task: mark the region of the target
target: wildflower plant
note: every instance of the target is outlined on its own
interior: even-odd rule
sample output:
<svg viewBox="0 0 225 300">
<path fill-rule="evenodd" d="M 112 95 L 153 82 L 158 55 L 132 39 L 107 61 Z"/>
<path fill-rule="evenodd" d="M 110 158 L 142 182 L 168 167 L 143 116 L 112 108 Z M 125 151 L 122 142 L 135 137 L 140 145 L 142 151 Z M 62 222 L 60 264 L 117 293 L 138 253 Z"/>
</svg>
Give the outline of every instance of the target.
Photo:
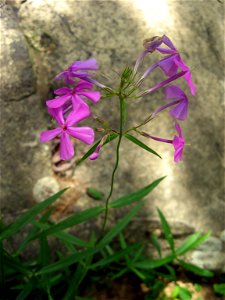
<svg viewBox="0 0 225 300">
<path fill-rule="evenodd" d="M 116 160 L 111 179 L 111 187 L 106 202 L 106 207 L 105 220 L 103 226 L 104 231 L 107 219 L 109 202 L 113 192 L 114 177 L 119 164 L 119 151 L 122 139 L 124 137 L 141 147 L 155 155 L 160 156 L 157 152 L 147 146 L 137 139 L 132 133 L 136 133 L 150 139 L 161 142 L 172 144 L 174 148 L 174 161 L 178 162 L 182 160 L 183 150 L 185 143 L 182 131 L 181 126 L 178 122 L 186 120 L 188 115 L 188 99 L 186 95 L 179 86 L 174 84 L 178 78 L 183 77 L 193 96 L 195 93 L 195 86 L 192 80 L 190 69 L 184 62 L 180 54 L 171 41 L 166 35 L 159 37 L 154 37 L 144 41 L 144 49 L 137 58 L 134 68 L 126 67 L 122 73 L 119 87 L 116 89 L 106 86 L 93 79 L 93 71 L 98 69 L 97 63 L 94 58 L 83 61 L 75 61 L 64 71 L 57 75 L 55 79 L 63 79 L 70 87 L 63 87 L 54 91 L 56 98 L 46 101 L 47 108 L 49 112 L 59 125 L 59 127 L 55 129 L 42 132 L 40 138 L 41 142 L 46 142 L 60 135 L 60 156 L 62 160 L 68 160 L 72 158 L 74 154 L 73 147 L 69 137 L 71 136 L 82 141 L 87 144 L 91 144 L 94 140 L 94 132 L 91 128 L 85 127 L 73 127 L 71 126 L 86 118 L 91 117 L 99 123 L 102 127 L 97 129 L 104 134 L 101 139 L 90 149 L 85 157 L 89 156 L 89 159 L 94 160 L 98 158 L 106 141 L 110 142 L 112 137 L 117 138 Z M 124 130 L 124 125 L 126 122 L 126 112 L 127 106 L 131 100 L 143 98 L 157 90 L 164 88 L 166 104 L 149 113 L 148 118 L 144 120 L 137 126 Z M 118 131 L 110 127 L 107 120 L 103 120 L 98 117 L 93 118 L 88 105 L 83 98 L 87 98 L 95 104 L 111 96 L 117 96 L 120 104 L 119 127 Z M 153 136 L 150 134 L 140 130 L 146 124 L 153 121 L 158 114 L 167 108 L 171 108 L 169 112 L 172 119 L 175 124 L 175 129 L 178 135 L 175 135 L 173 139 L 167 139 Z M 166 79 L 143 91 L 142 88 L 144 81 L 147 81 L 151 74 L 156 68 L 160 68 L 166 77 Z M 154 53 L 155 51 L 159 52 L 163 57 L 159 60 L 147 68 L 144 74 L 140 74 L 139 70 L 146 56 Z M 93 91 L 93 85 L 102 90 L 100 91 Z M 66 123 L 63 118 L 67 118 Z M 101 91 L 103 95 L 101 99 Z"/>
<path fill-rule="evenodd" d="M 110 188 L 104 205 L 98 205 L 75 214 L 55 224 L 50 221 L 53 208 L 48 209 L 66 190 L 60 192 L 31 208 L 8 226 L 1 224 L 0 239 L 0 268 L 1 272 L 0 285 L 4 290 L 3 297 L 8 290 L 12 292 L 11 296 L 6 295 L 6 299 L 30 299 L 38 295 L 40 299 L 60 299 L 69 300 L 81 294 L 79 288 L 89 273 L 96 278 L 100 278 L 98 274 L 107 269 L 112 279 L 118 278 L 132 271 L 146 286 L 151 286 L 151 290 L 145 299 L 156 299 L 164 285 L 157 277 L 176 281 L 176 273 L 170 265 L 175 259 L 184 268 L 201 276 L 209 277 L 214 275 L 207 270 L 191 265 L 179 258 L 208 238 L 208 234 L 203 235 L 197 232 L 191 236 L 179 247 L 175 249 L 174 238 L 169 225 L 162 212 L 158 210 L 163 232 L 171 250 L 168 256 L 162 257 L 160 244 L 156 236 L 152 235 L 152 243 L 159 254 L 159 259 L 147 259 L 144 253 L 144 247 L 142 243 L 128 245 L 122 232 L 132 219 L 143 206 L 143 198 L 151 192 L 165 177 L 160 178 L 135 192 L 110 202 L 113 193 L 115 177 L 120 158 L 120 148 L 122 140 L 129 140 L 152 155 L 161 157 L 157 152 L 138 139 L 134 134 L 138 134 L 146 139 L 171 144 L 174 150 L 174 161 L 178 164 L 182 159 L 185 142 L 181 124 L 188 118 L 188 98 L 186 94 L 175 82 L 178 78 L 183 78 L 186 82 L 191 94 L 195 95 L 195 88 L 189 67 L 185 64 L 180 54 L 168 37 L 164 35 L 151 38 L 144 41 L 144 49 L 139 55 L 134 67 L 127 67 L 123 70 L 118 88 L 109 87 L 94 79 L 94 72 L 98 70 L 97 61 L 93 58 L 82 61 L 76 61 L 55 77 L 55 79 L 64 81 L 63 86 L 54 91 L 55 98 L 46 101 L 46 106 L 49 114 L 54 119 L 56 124 L 55 128 L 41 132 L 40 137 L 40 142 L 48 142 L 56 138 L 60 138 L 60 160 L 71 160 L 76 153 L 72 139 L 78 140 L 88 145 L 93 144 L 78 162 L 77 166 L 88 158 L 93 161 L 101 158 L 101 153 L 112 140 L 117 142 L 114 167 L 112 171 Z M 165 104 L 148 113 L 140 124 L 124 129 L 127 116 L 126 112 L 129 101 L 143 98 L 160 89 L 164 89 Z M 88 104 L 90 100 L 95 106 L 110 97 L 117 97 L 119 104 L 119 130 L 115 130 L 108 121 L 92 114 Z M 165 138 L 155 136 L 144 130 L 144 126 L 150 122 L 158 122 L 156 116 L 166 109 L 170 110 L 169 114 L 174 125 L 174 136 Z M 93 232 L 89 241 L 84 240 L 65 230 L 96 217 L 104 213 L 102 227 L 98 233 Z M 106 231 L 109 210 L 127 206 L 136 202 L 137 203 L 114 227 Z M 9 251 L 3 244 L 20 232 L 28 223 L 32 227 L 15 251 Z M 38 258 L 28 263 L 22 263 L 21 254 L 33 241 L 39 241 L 40 246 Z M 58 260 L 51 260 L 48 236 L 54 236 L 69 251 L 66 255 L 57 250 Z M 165 76 L 164 80 L 147 89 L 143 90 L 143 83 L 148 82 L 151 74 L 158 67 Z M 152 65 L 146 68 L 144 74 L 140 73 L 140 68 L 143 64 L 146 56 L 153 54 L 158 51 L 162 57 Z M 92 118 L 98 125 L 96 130 L 86 126 L 79 126 L 80 121 L 84 122 L 88 118 Z M 119 241 L 120 249 L 114 249 L 112 242 L 116 237 Z M 102 137 L 94 143 L 95 131 L 101 133 Z M 94 193 L 97 198 L 105 196 L 89 189 L 89 193 Z"/>
</svg>

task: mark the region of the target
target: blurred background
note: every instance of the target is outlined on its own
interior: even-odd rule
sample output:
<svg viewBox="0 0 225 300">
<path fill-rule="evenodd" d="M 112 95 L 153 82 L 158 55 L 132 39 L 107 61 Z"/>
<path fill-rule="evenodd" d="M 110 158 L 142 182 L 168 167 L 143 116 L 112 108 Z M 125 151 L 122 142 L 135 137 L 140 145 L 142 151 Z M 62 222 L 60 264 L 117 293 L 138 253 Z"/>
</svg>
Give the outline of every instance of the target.
<svg viewBox="0 0 225 300">
<path fill-rule="evenodd" d="M 192 71 L 192 76 L 197 88 L 196 96 L 192 97 L 183 79 L 178 81 L 189 97 L 189 119 L 182 125 L 186 142 L 191 145 L 184 148 L 183 162 L 176 165 L 173 161 L 173 150 L 170 145 L 142 139 L 148 145 L 162 155 L 162 161 L 123 139 L 121 150 L 121 164 L 116 176 L 115 191 L 112 199 L 143 187 L 161 176 L 168 176 L 147 199 L 145 209 L 137 226 L 143 230 L 147 228 L 148 221 L 156 217 L 156 207 L 160 208 L 168 219 L 189 229 L 206 231 L 211 230 L 218 235 L 225 227 L 223 139 L 224 119 L 223 112 L 224 102 L 224 2 L 215 0 L 197 1 L 149 0 L 82 1 L 70 0 L 9 0 L 1 2 L 1 152 L 0 156 L 1 172 L 1 207 L 5 215 L 15 215 L 65 186 L 71 186 L 70 190 L 60 203 L 58 210 L 59 216 L 97 204 L 86 193 L 86 187 L 93 187 L 107 194 L 112 170 L 115 160 L 115 142 L 104 148 L 97 161 L 87 161 L 76 168 L 76 161 L 88 150 L 88 146 L 76 142 L 76 160 L 63 164 L 59 161 L 56 142 L 41 144 L 38 139 L 40 131 L 48 129 L 53 125 L 45 110 L 45 100 L 53 98 L 53 90 L 61 84 L 53 80 L 54 76 L 64 69 L 74 61 L 95 57 L 100 67 L 98 80 L 115 88 L 120 80 L 116 73 L 122 71 L 124 67 L 134 65 L 137 56 L 143 49 L 143 40 L 158 35 L 166 34 L 173 42 Z M 140 100 L 130 102 L 128 110 L 129 124 L 137 124 L 163 103 L 163 92 L 159 91 Z M 106 99 L 92 106 L 93 113 L 109 121 L 114 127 L 118 127 L 118 102 L 114 99 Z M 173 123 L 166 112 L 144 129 L 154 135 L 170 139 L 174 133 Z M 150 87 L 164 78 L 162 72 L 157 71 L 145 81 L 145 87 Z M 146 59 L 144 70 L 159 58 L 155 52 Z M 120 212 L 116 212 L 116 218 L 120 218 Z"/>
</svg>

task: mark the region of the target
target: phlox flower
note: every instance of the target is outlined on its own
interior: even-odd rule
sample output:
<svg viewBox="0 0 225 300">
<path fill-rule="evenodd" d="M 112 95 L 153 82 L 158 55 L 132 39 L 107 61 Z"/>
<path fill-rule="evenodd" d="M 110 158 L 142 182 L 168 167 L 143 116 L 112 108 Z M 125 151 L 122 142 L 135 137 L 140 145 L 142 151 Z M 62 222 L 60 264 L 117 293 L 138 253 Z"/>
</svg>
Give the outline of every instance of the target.
<svg viewBox="0 0 225 300">
<path fill-rule="evenodd" d="M 181 128 L 179 124 L 177 122 L 175 125 L 175 128 L 178 134 L 178 137 L 176 134 L 173 139 L 173 140 L 166 139 L 153 136 L 148 134 L 144 132 L 142 132 L 143 137 L 144 136 L 160 142 L 169 143 L 173 145 L 174 149 L 174 161 L 177 162 L 181 161 L 182 160 L 183 150 L 185 142 L 183 137 Z"/>
<path fill-rule="evenodd" d="M 93 86 L 94 85 L 84 80 L 80 80 L 80 82 L 73 88 L 63 87 L 58 89 L 54 91 L 55 94 L 59 96 L 59 97 L 47 101 L 46 103 L 49 108 L 57 108 L 62 107 L 65 103 L 70 102 L 71 102 L 74 109 L 77 104 L 78 103 L 83 103 L 85 106 L 86 104 L 84 101 L 80 96 L 83 96 L 89 99 L 93 102 L 95 103 L 99 101 L 101 96 L 100 92 L 96 91 L 90 91 L 90 90 Z"/>
<path fill-rule="evenodd" d="M 76 61 L 71 64 L 67 69 L 59 73 L 55 78 L 57 80 L 64 79 L 64 81 L 68 84 L 74 84 L 74 78 L 79 78 L 84 80 L 89 78 L 92 74 L 88 72 L 85 71 L 89 71 L 96 70 L 98 69 L 98 65 L 97 64 L 96 59 L 92 58 L 89 59 L 84 61 Z"/>
<path fill-rule="evenodd" d="M 170 85 L 172 86 L 167 86 L 165 89 L 165 98 L 168 99 L 175 99 L 175 100 L 164 105 L 158 108 L 152 115 L 153 117 L 161 111 L 169 107 L 174 106 L 176 106 L 174 108 L 170 110 L 170 115 L 174 118 L 180 120 L 184 120 L 187 118 L 188 114 L 188 99 L 186 95 L 179 87 L 175 85 Z"/>
<path fill-rule="evenodd" d="M 74 155 L 74 148 L 72 143 L 69 136 L 71 136 L 83 142 L 88 145 L 93 143 L 94 139 L 94 132 L 92 128 L 86 127 L 75 127 L 76 124 L 90 116 L 91 113 L 87 105 L 82 104 L 77 105 L 75 109 L 68 114 L 66 121 L 64 120 L 62 108 L 52 109 L 47 109 L 52 116 L 57 122 L 59 126 L 54 129 L 41 132 L 40 139 L 41 142 L 48 142 L 56 137 L 60 137 L 60 156 L 61 160 L 67 160 L 71 159 Z"/>
<path fill-rule="evenodd" d="M 190 69 L 181 58 L 181 57 L 178 51 L 175 47 L 172 42 L 167 36 L 163 35 L 162 37 L 156 37 L 152 40 L 147 40 L 145 44 L 144 43 L 145 50 L 142 54 L 141 59 L 139 58 L 138 65 L 140 62 L 147 53 L 151 53 L 156 50 L 161 53 L 166 55 L 165 57 L 154 64 L 147 69 L 144 73 L 140 80 L 140 82 L 144 80 L 155 68 L 159 67 L 163 71 L 166 76 L 171 78 L 176 75 L 179 69 L 184 72 L 183 76 L 187 83 L 192 94 L 192 95 L 196 95 L 195 94 L 196 89 L 192 79 Z M 163 43 L 167 48 L 160 47 Z"/>
</svg>

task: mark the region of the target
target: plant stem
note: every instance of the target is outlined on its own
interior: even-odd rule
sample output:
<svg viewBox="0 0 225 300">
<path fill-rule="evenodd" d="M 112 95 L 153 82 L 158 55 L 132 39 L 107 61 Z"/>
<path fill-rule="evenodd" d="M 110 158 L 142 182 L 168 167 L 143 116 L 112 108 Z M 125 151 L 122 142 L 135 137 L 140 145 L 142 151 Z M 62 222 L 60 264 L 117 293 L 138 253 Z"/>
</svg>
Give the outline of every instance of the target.
<svg viewBox="0 0 225 300">
<path fill-rule="evenodd" d="M 123 104 L 124 99 L 120 92 L 119 96 L 120 104 L 120 122 L 119 133 L 119 137 L 116 150 L 116 160 L 114 168 L 112 173 L 111 180 L 111 184 L 110 191 L 106 200 L 105 208 L 105 212 L 103 224 L 100 237 L 101 238 L 104 233 L 107 222 L 108 215 L 109 209 L 109 202 L 113 192 L 115 175 L 117 169 L 119 164 L 119 150 L 123 134 L 123 117 L 124 119 Z"/>
</svg>

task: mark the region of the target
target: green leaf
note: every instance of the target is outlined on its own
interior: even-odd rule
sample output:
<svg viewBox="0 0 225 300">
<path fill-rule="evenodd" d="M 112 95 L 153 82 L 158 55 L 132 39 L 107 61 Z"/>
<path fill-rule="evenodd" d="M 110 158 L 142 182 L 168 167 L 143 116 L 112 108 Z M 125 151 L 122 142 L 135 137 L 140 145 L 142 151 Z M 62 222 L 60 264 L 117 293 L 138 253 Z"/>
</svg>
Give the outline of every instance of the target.
<svg viewBox="0 0 225 300">
<path fill-rule="evenodd" d="M 210 232 L 205 234 L 201 236 L 201 232 L 195 232 L 195 233 L 187 238 L 183 243 L 183 244 L 176 249 L 176 254 L 178 255 L 182 255 L 191 250 L 195 248 L 202 243 L 210 236 Z"/>
<path fill-rule="evenodd" d="M 139 190 L 135 192 L 128 195 L 126 195 L 118 199 L 111 202 L 109 206 L 111 207 L 109 208 L 117 208 L 124 207 L 124 206 L 132 204 L 134 202 L 138 201 L 142 199 L 150 193 L 165 177 L 165 176 L 156 180 L 150 184 Z"/>
<path fill-rule="evenodd" d="M 192 298 L 192 293 L 186 288 L 179 286 L 179 296 L 181 299 L 182 300 L 191 300 Z"/>
<path fill-rule="evenodd" d="M 24 250 L 29 243 L 29 242 L 33 240 L 33 239 L 37 234 L 40 230 L 40 227 L 35 226 L 34 223 L 35 222 L 32 222 L 32 226 L 33 224 L 34 226 L 31 230 L 27 235 L 25 239 L 22 242 L 17 250 L 14 255 L 17 256 Z M 46 223 L 54 210 L 55 210 L 55 208 L 50 208 L 40 219 L 40 220 L 36 222 L 40 223 Z"/>
<path fill-rule="evenodd" d="M 29 280 L 27 284 L 23 287 L 23 289 L 19 295 L 17 296 L 16 300 L 23 300 L 27 299 L 27 297 L 31 292 L 35 286 L 34 280 L 30 279 L 32 280 Z"/>
<path fill-rule="evenodd" d="M 88 158 L 95 150 L 98 145 L 101 141 L 100 139 L 99 141 L 94 144 L 84 155 L 80 160 L 76 162 L 77 167 L 81 162 L 82 162 Z M 103 144 L 103 146 L 107 144 L 113 140 L 118 137 L 118 134 L 113 132 L 114 133 L 109 134 L 109 135 L 106 140 Z"/>
<path fill-rule="evenodd" d="M 201 285 L 196 283 L 195 285 L 194 283 L 194 287 L 197 292 L 200 292 L 202 290 L 202 286 Z"/>
<path fill-rule="evenodd" d="M 88 196 L 96 200 L 102 200 L 104 197 L 104 193 L 103 193 L 100 191 L 94 188 L 90 188 L 92 187 L 88 188 L 87 188 L 86 192 Z"/>
<path fill-rule="evenodd" d="M 125 134 L 124 136 L 129 140 L 140 147 L 149 152 L 159 157 L 160 158 L 162 158 L 159 154 L 145 144 L 139 140 L 135 137 L 129 134 Z"/>
<path fill-rule="evenodd" d="M 214 284 L 213 287 L 214 291 L 219 294 L 225 296 L 225 283 L 220 283 L 222 284 Z"/>
<path fill-rule="evenodd" d="M 156 235 L 154 234 L 152 234 L 151 237 L 151 241 L 153 245 L 157 251 L 160 257 L 161 257 L 161 247 L 158 239 Z"/>
<path fill-rule="evenodd" d="M 87 242 L 80 239 L 73 235 L 66 232 L 60 231 L 62 232 L 58 232 L 53 235 L 62 241 L 71 245 L 82 247 L 88 248 L 91 247 L 90 243 Z"/>
<path fill-rule="evenodd" d="M 101 206 L 97 206 L 89 209 L 87 209 L 81 212 L 71 216 L 65 219 L 57 224 L 53 225 L 49 228 L 43 231 L 42 234 L 46 235 L 51 235 L 59 232 L 63 230 L 71 227 L 78 224 L 88 220 L 97 216 L 105 210 L 105 207 Z"/>
<path fill-rule="evenodd" d="M 39 270 L 36 274 L 45 274 L 54 272 L 59 270 L 63 270 L 63 272 L 65 268 L 75 263 L 79 262 L 83 259 L 87 258 L 92 255 L 99 251 L 99 248 L 94 248 L 96 249 L 88 249 L 88 250 L 73 254 L 61 259 L 56 262 L 45 267 Z"/>
<path fill-rule="evenodd" d="M 102 247 L 109 243 L 112 239 L 122 231 L 131 220 L 138 212 L 143 206 L 143 201 L 136 206 L 131 209 L 128 214 L 125 215 L 110 231 L 102 238 L 98 244 L 98 247 Z"/>
<path fill-rule="evenodd" d="M 31 208 L 26 212 L 23 214 L 3 231 L 0 236 L 0 240 L 3 240 L 13 235 L 20 230 L 27 224 L 33 220 L 39 213 L 52 204 L 58 199 L 60 198 L 60 196 L 69 188 L 66 188 L 40 203 Z"/>
<path fill-rule="evenodd" d="M 168 242 L 173 253 L 175 253 L 174 246 L 174 241 L 172 233 L 169 225 L 162 212 L 157 208 L 158 213 L 161 221 L 162 227 L 162 229 Z"/>
<path fill-rule="evenodd" d="M 171 262 L 175 259 L 175 256 L 173 255 L 171 255 L 164 258 L 156 260 L 145 260 L 138 262 L 135 263 L 134 266 L 141 269 L 152 269 L 160 267 L 167 264 Z"/>
<path fill-rule="evenodd" d="M 196 274 L 200 276 L 207 277 L 213 277 L 214 275 L 214 273 L 210 271 L 199 267 L 192 264 L 187 263 L 179 259 L 178 260 L 179 264 L 183 267 L 189 271 L 191 271 L 191 272 Z"/>
<path fill-rule="evenodd" d="M 179 294 L 179 292 L 180 288 L 177 284 L 173 289 L 171 294 L 172 298 L 177 298 Z"/>
<path fill-rule="evenodd" d="M 101 260 L 90 266 L 90 269 L 94 269 L 98 267 L 102 267 L 114 262 L 116 262 L 123 257 L 125 257 L 139 247 L 140 247 L 140 244 L 135 244 L 130 246 L 129 246 L 124 249 L 117 252 Z"/>
</svg>

